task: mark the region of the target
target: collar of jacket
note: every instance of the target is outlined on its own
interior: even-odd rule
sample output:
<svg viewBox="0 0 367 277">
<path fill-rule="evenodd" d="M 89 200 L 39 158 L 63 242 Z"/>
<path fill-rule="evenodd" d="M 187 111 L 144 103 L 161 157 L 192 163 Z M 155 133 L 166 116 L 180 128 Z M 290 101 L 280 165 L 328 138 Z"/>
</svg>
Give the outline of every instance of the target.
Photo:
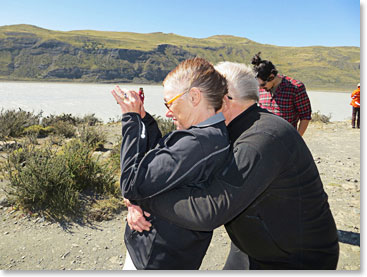
<svg viewBox="0 0 367 277">
<path fill-rule="evenodd" d="M 198 124 L 192 126 L 199 127 L 206 127 L 214 125 L 220 122 L 225 121 L 225 119 L 222 113 L 221 111 L 213 116 L 212 116 L 204 121 Z"/>
<path fill-rule="evenodd" d="M 231 143 L 232 144 L 236 141 L 239 136 L 246 130 L 251 127 L 251 126 L 258 118 L 255 111 L 261 109 L 257 106 L 257 102 L 244 111 L 230 122 L 227 127 Z M 255 113 L 256 114 L 252 115 L 254 111 Z"/>
</svg>

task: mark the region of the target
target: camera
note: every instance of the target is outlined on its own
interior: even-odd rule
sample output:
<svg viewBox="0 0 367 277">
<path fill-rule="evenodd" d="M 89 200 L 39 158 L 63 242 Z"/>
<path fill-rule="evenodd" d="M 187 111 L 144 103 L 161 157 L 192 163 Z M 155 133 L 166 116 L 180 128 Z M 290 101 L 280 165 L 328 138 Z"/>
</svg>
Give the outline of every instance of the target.
<svg viewBox="0 0 367 277">
<path fill-rule="evenodd" d="M 143 104 L 144 102 L 144 93 L 143 88 L 139 88 L 139 96 L 142 102 Z"/>
</svg>

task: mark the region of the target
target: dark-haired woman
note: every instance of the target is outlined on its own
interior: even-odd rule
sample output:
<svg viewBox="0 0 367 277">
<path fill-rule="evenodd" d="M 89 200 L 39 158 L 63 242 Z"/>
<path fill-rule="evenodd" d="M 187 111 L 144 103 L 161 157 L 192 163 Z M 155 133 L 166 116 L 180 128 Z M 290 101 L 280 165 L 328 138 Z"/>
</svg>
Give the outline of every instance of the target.
<svg viewBox="0 0 367 277">
<path fill-rule="evenodd" d="M 253 57 L 252 62 L 260 88 L 259 91 L 259 105 L 263 108 L 268 110 L 274 114 L 283 118 L 295 127 L 302 136 L 305 132 L 311 119 L 311 113 L 312 113 L 310 101 L 307 94 L 305 86 L 303 83 L 290 77 L 283 75 L 279 75 L 277 70 L 271 61 L 261 59 L 260 52 Z"/>
</svg>

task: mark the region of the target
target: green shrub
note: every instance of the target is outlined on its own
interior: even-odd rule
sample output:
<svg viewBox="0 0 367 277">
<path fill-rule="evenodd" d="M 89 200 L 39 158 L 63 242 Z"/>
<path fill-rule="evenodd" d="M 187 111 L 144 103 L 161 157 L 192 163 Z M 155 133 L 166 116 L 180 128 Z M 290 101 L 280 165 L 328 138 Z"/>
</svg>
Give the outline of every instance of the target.
<svg viewBox="0 0 367 277">
<path fill-rule="evenodd" d="M 102 123 L 102 121 L 96 117 L 95 118 L 95 114 L 87 114 L 89 115 L 85 115 L 80 121 L 80 122 L 88 125 L 89 126 L 94 126 L 98 124 L 98 123 Z"/>
<path fill-rule="evenodd" d="M 121 115 L 117 115 L 119 116 L 115 116 L 114 118 L 109 118 L 108 123 L 120 123 L 122 119 L 122 116 Z"/>
<path fill-rule="evenodd" d="M 65 137 L 66 138 L 70 138 L 75 136 L 76 134 L 76 128 L 70 123 L 62 121 L 58 121 L 53 124 L 53 126 L 54 130 L 57 135 L 61 135 Z"/>
<path fill-rule="evenodd" d="M 111 151 L 110 160 L 114 170 L 118 172 L 120 172 L 120 156 L 122 141 L 122 137 L 120 134 L 118 141 L 119 142 L 115 145 L 114 146 Z"/>
<path fill-rule="evenodd" d="M 29 155 L 29 151 L 26 151 L 29 149 L 23 150 L 25 149 L 20 146 L 18 146 L 8 157 L 8 162 L 10 161 L 11 164 L 23 166 L 25 165 L 25 161 L 26 161 Z"/>
<path fill-rule="evenodd" d="M 89 127 L 84 125 L 79 129 L 80 139 L 83 143 L 85 143 L 94 149 L 102 150 L 104 149 L 104 145 L 107 141 L 107 136 L 105 132 L 99 131 L 91 127 Z"/>
<path fill-rule="evenodd" d="M 60 115 L 50 115 L 43 118 L 42 119 L 42 124 L 44 127 L 48 126 L 52 126 L 58 122 L 65 122 L 73 125 L 76 126 L 80 124 L 86 124 L 89 126 L 94 126 L 98 123 L 102 123 L 102 121 L 96 117 L 95 118 L 95 114 L 88 114 L 81 118 L 77 116 L 73 116 L 72 114 L 66 114 L 64 113 Z"/>
<path fill-rule="evenodd" d="M 45 127 L 40 126 L 42 125 L 33 125 L 24 129 L 23 134 L 28 135 L 33 135 L 37 137 L 38 138 L 42 138 L 46 137 L 51 133 L 55 132 L 55 128 L 51 126 Z"/>
<path fill-rule="evenodd" d="M 91 147 L 77 139 L 73 139 L 58 150 L 54 149 L 50 144 L 45 147 L 37 147 L 33 145 L 28 145 L 11 152 L 9 155 L 3 171 L 10 181 L 10 188 L 7 192 L 11 198 L 13 198 L 16 204 L 26 210 L 40 213 L 51 218 L 60 219 L 80 215 L 82 211 L 83 202 L 81 198 L 81 193 L 85 194 L 98 193 L 106 195 L 118 196 L 119 194 L 114 174 L 109 164 L 103 164 L 93 157 L 93 152 Z"/>
<path fill-rule="evenodd" d="M 113 218 L 114 214 L 121 212 L 121 211 L 126 209 L 126 207 L 122 200 L 122 199 L 111 197 L 110 198 L 97 200 L 91 205 L 91 209 L 88 213 L 88 218 L 96 221 L 109 220 Z"/>
<path fill-rule="evenodd" d="M 167 119 L 164 118 L 160 116 L 153 115 L 154 118 L 157 122 L 159 129 L 161 130 L 162 136 L 164 136 L 169 133 L 175 130 L 176 130 L 176 128 L 172 120 L 167 118 Z"/>
<path fill-rule="evenodd" d="M 56 155 L 56 152 L 49 147 L 42 149 L 37 149 L 33 146 L 27 146 L 27 147 L 19 149 L 10 154 L 8 161 L 6 166 L 10 182 L 10 190 L 7 191 L 10 197 L 14 198 L 16 204 L 25 210 L 33 212 L 40 212 L 44 215 L 52 218 L 59 219 L 77 214 L 80 208 L 79 197 L 79 193 L 75 188 L 73 179 L 69 169 L 62 156 Z"/>
<path fill-rule="evenodd" d="M 21 109 L 17 110 L 8 110 L 4 111 L 3 108 L 0 113 L 0 140 L 9 137 L 19 137 L 23 134 L 25 129 L 33 125 L 39 125 L 42 112 L 38 114 L 34 114 L 33 112 L 27 112 Z"/>
<path fill-rule="evenodd" d="M 78 119 L 70 114 L 64 114 L 64 113 L 60 115 L 50 115 L 43 118 L 42 119 L 42 125 L 45 127 L 49 126 L 53 126 L 57 123 L 61 122 L 68 123 L 75 126 L 77 125 Z"/>
<path fill-rule="evenodd" d="M 52 133 L 49 137 L 49 143 L 52 145 L 62 146 L 64 138 L 65 137 L 60 136 L 56 134 Z"/>
<path fill-rule="evenodd" d="M 319 112 L 321 111 L 316 111 L 318 112 L 312 113 L 312 117 L 311 121 L 316 122 L 328 123 L 330 122 L 331 114 L 329 114 L 329 116 L 324 115 Z"/>
<path fill-rule="evenodd" d="M 74 139 L 62 147 L 62 151 L 67 165 L 73 178 L 75 184 L 73 185 L 80 191 L 87 190 L 100 193 L 115 193 L 115 187 L 114 185 L 115 181 L 113 173 L 109 169 L 109 165 L 100 163 L 97 159 L 93 158 L 93 148 L 77 139 Z"/>
</svg>

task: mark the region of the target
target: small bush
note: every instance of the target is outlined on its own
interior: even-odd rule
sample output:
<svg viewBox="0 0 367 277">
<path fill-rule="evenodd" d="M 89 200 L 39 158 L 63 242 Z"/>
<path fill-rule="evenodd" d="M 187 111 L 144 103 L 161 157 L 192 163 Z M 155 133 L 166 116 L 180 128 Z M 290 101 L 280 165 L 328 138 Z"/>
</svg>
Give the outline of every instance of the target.
<svg viewBox="0 0 367 277">
<path fill-rule="evenodd" d="M 32 126 L 25 128 L 23 132 L 26 135 L 33 135 L 37 137 L 38 138 L 44 138 L 46 137 L 51 133 L 55 132 L 55 128 L 50 126 L 48 127 L 43 127 L 40 125 L 32 125 Z"/>
<path fill-rule="evenodd" d="M 57 135 L 60 135 L 65 137 L 66 138 L 71 138 L 75 136 L 76 134 L 76 127 L 71 124 L 67 122 L 62 121 L 58 121 L 53 124 L 53 126 L 54 130 Z"/>
<path fill-rule="evenodd" d="M 95 150 L 97 149 L 100 150 L 104 149 L 104 145 L 107 141 L 107 136 L 105 132 L 99 131 L 91 127 L 83 126 L 79 129 L 80 136 L 80 140 L 84 143 L 85 143 L 91 147 Z"/>
<path fill-rule="evenodd" d="M 312 113 L 312 117 L 311 121 L 316 122 L 328 123 L 330 122 L 331 114 L 329 114 L 329 116 L 324 115 L 319 112 L 321 111 L 316 111 L 318 112 Z"/>
<path fill-rule="evenodd" d="M 15 203 L 26 210 L 37 212 L 49 217 L 57 219 L 62 219 L 66 217 L 72 217 L 81 213 L 82 201 L 80 195 L 82 193 L 99 193 L 108 195 L 119 196 L 118 187 L 112 170 L 109 164 L 103 164 L 93 157 L 91 147 L 77 139 L 73 139 L 59 150 L 55 150 L 50 144 L 43 148 L 32 145 L 28 145 L 11 152 L 9 155 L 3 171 L 10 181 L 10 190 L 7 192 L 9 196 L 14 198 Z"/>
<path fill-rule="evenodd" d="M 120 115 L 118 116 L 113 117 L 115 118 L 109 118 L 108 123 L 117 123 L 121 122 L 122 118 L 122 116 Z"/>
<path fill-rule="evenodd" d="M 29 151 L 24 150 L 24 148 L 20 147 L 14 150 L 8 157 L 8 162 L 9 160 L 12 164 L 17 165 L 24 166 L 27 159 L 29 155 Z"/>
<path fill-rule="evenodd" d="M 115 182 L 113 173 L 109 169 L 109 165 L 100 163 L 92 157 L 93 151 L 90 145 L 81 142 L 80 140 L 74 139 L 62 147 L 62 151 L 65 158 L 65 161 L 69 169 L 75 183 L 74 186 L 80 191 L 88 190 L 100 193 L 110 193 L 114 194 L 116 192 L 114 184 Z"/>
<path fill-rule="evenodd" d="M 25 129 L 33 125 L 39 125 L 42 112 L 38 114 L 34 114 L 33 112 L 27 112 L 21 109 L 17 110 L 8 110 L 4 111 L 3 108 L 0 113 L 0 140 L 9 137 L 19 137 L 23 134 Z"/>
<path fill-rule="evenodd" d="M 49 137 L 49 143 L 52 145 L 62 146 L 64 138 L 64 137 L 54 134 L 51 134 Z"/>
<path fill-rule="evenodd" d="M 75 188 L 73 179 L 69 169 L 62 156 L 58 156 L 51 148 L 37 149 L 32 146 L 19 149 L 15 151 L 10 155 L 6 166 L 9 177 L 11 189 L 8 192 L 9 196 L 14 198 L 16 204 L 26 210 L 33 212 L 40 212 L 49 217 L 60 219 L 66 216 L 74 215 L 78 212 L 80 207 L 78 199 L 79 193 Z"/>
<path fill-rule="evenodd" d="M 49 126 L 53 126 L 58 123 L 61 122 L 68 123 L 75 126 L 77 125 L 78 119 L 70 114 L 62 114 L 60 115 L 50 115 L 43 118 L 42 119 L 42 125 L 45 127 Z"/>
<path fill-rule="evenodd" d="M 98 123 L 102 123 L 102 121 L 96 117 L 95 118 L 95 114 L 88 114 L 81 118 L 76 116 L 74 116 L 71 114 L 64 114 L 64 113 L 60 115 L 50 115 L 43 118 L 42 119 L 42 124 L 44 127 L 48 126 L 52 126 L 59 122 L 65 122 L 75 126 L 82 124 L 86 124 L 89 126 L 94 126 Z"/>
<path fill-rule="evenodd" d="M 153 117 L 157 122 L 159 129 L 161 130 L 162 136 L 164 136 L 169 133 L 175 130 L 176 130 L 176 128 L 172 120 L 170 119 L 165 119 L 160 116 L 153 115 Z"/>
<path fill-rule="evenodd" d="M 111 151 L 110 160 L 114 170 L 118 172 L 119 172 L 120 168 L 120 156 L 122 141 L 122 136 L 119 136 L 118 143 L 115 145 L 114 146 Z"/>
<path fill-rule="evenodd" d="M 89 212 L 88 213 L 88 218 L 94 220 L 98 221 L 109 220 L 113 218 L 114 214 L 121 212 L 121 211 L 126 209 L 126 207 L 122 200 L 123 199 L 113 198 L 109 198 L 107 199 L 103 199 L 95 201 L 91 206 L 91 208 Z"/>
<path fill-rule="evenodd" d="M 86 124 L 89 126 L 94 126 L 98 124 L 98 123 L 102 123 L 102 121 L 96 117 L 95 118 L 95 114 L 87 114 L 89 115 L 85 115 L 81 120 L 80 119 L 81 123 Z"/>
</svg>

